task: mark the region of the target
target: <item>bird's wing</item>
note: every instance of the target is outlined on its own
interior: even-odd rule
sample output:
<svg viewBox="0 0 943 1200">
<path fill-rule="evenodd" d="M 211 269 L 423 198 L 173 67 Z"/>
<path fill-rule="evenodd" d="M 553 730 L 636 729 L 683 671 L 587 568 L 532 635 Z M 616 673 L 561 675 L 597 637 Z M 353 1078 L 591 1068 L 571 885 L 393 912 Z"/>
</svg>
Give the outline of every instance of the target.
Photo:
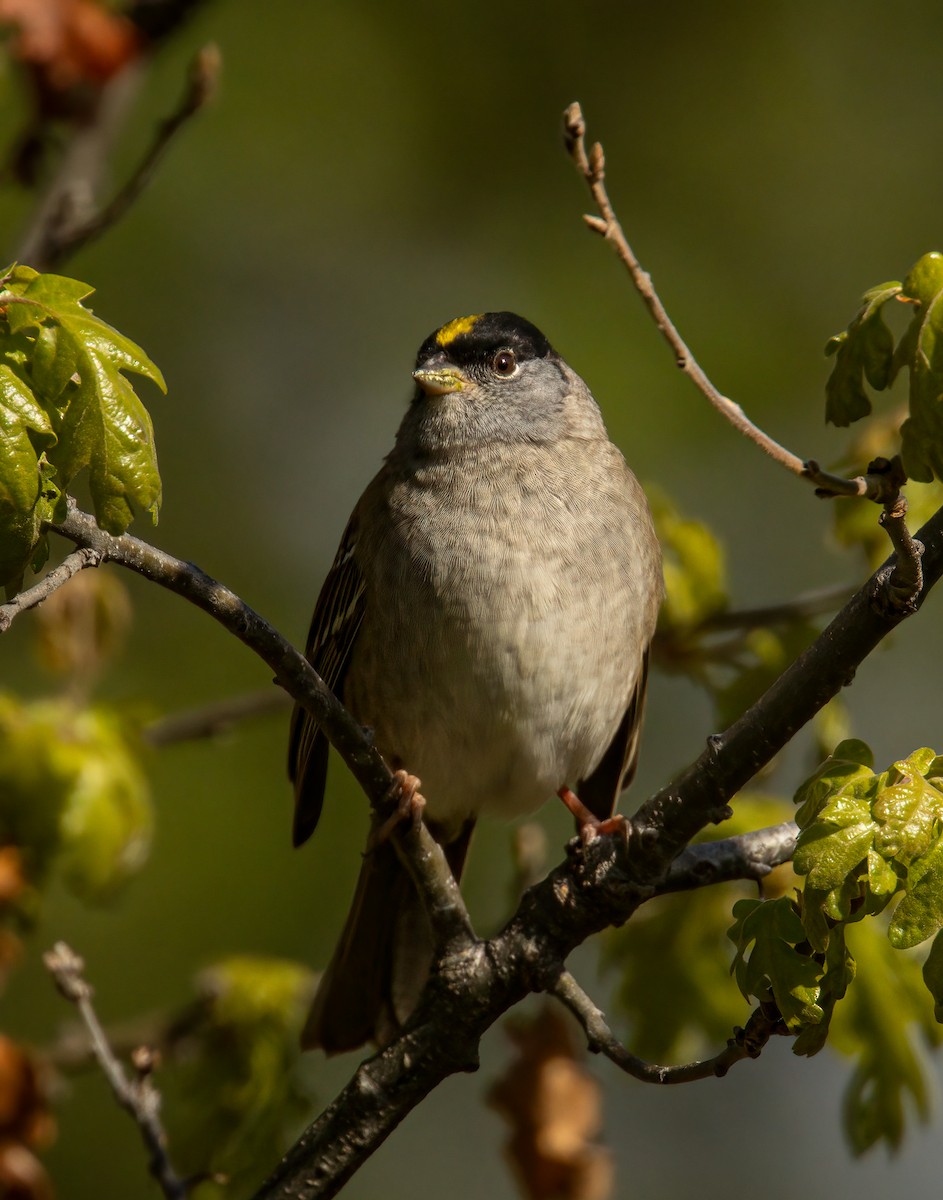
<svg viewBox="0 0 943 1200">
<path fill-rule="evenodd" d="M 577 786 L 578 799 L 601 821 L 613 815 L 619 795 L 631 783 L 636 769 L 647 685 L 649 653 L 647 648 L 642 659 L 636 684 L 621 722 L 613 739 L 595 770 Z"/>
<path fill-rule="evenodd" d="M 345 678 L 356 637 L 364 615 L 365 599 L 364 580 L 355 558 L 356 536 L 356 512 L 345 531 L 333 563 L 324 583 L 316 604 L 306 646 L 306 655 L 310 663 L 335 695 L 342 699 Z M 293 841 L 297 847 L 309 838 L 318 823 L 323 803 L 328 757 L 328 742 L 315 719 L 297 703 L 291 718 L 288 759 L 289 775 L 294 784 L 295 802 Z"/>
</svg>

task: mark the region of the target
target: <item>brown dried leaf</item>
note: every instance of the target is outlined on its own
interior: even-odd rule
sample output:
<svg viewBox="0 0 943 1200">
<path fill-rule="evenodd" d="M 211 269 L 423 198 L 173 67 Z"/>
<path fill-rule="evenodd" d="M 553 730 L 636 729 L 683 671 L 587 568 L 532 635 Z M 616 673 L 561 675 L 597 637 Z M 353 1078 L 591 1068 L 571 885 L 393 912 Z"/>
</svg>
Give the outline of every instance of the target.
<svg viewBox="0 0 943 1200">
<path fill-rule="evenodd" d="M 0 1142 L 0 1196 L 5 1200 L 54 1200 L 54 1194 L 51 1182 L 43 1166 L 32 1152 L 20 1143 L 12 1141 Z"/>
<path fill-rule="evenodd" d="M 530 1200 L 604 1200 L 611 1195 L 613 1176 L 610 1153 L 596 1143 L 602 1120 L 601 1101 L 598 1082 L 584 1068 L 569 1022 L 556 1008 L 547 1005 L 532 1019 L 505 1023 L 519 1054 L 489 1095 L 489 1103 L 506 1117 L 512 1130 L 505 1150 L 524 1195 Z"/>
<path fill-rule="evenodd" d="M 17 1141 L 34 1148 L 49 1144 L 55 1133 L 55 1126 L 49 1111 L 42 1074 L 35 1061 L 22 1046 L 0 1033 L 0 1142 Z M 0 1188 L 0 1196 L 5 1195 Z"/>
<path fill-rule="evenodd" d="M 4 908 L 14 904 L 20 897 L 28 886 L 24 871 L 21 850 L 16 846 L 12 845 L 0 846 L 0 914 Z M 2 953 L 0 953 L 0 963 L 2 963 Z"/>
<path fill-rule="evenodd" d="M 0 21 L 18 29 L 12 45 L 13 55 L 34 72 L 41 90 L 47 93 L 63 93 L 80 84 L 102 84 L 140 53 L 140 37 L 133 24 L 120 14 L 106 10 L 95 0 L 0 0 Z"/>
</svg>

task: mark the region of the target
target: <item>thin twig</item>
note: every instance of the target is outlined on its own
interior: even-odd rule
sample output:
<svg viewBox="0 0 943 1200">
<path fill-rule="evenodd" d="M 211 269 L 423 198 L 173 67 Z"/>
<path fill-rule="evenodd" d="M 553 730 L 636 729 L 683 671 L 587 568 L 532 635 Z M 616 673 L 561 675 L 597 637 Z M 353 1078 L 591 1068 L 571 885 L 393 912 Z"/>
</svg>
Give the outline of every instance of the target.
<svg viewBox="0 0 943 1200">
<path fill-rule="evenodd" d="M 749 630 L 802 620 L 832 612 L 846 602 L 854 593 L 855 587 L 848 584 L 839 584 L 802 593 L 793 600 L 745 609 L 721 611 L 707 616 L 690 631 L 695 635 L 738 630 Z"/>
<path fill-rule="evenodd" d="M 150 746 L 162 747 L 182 742 L 214 737 L 227 733 L 239 722 L 285 710 L 290 706 L 290 699 L 284 691 L 271 687 L 265 690 L 258 690 L 239 696 L 231 697 L 156 719 L 144 727 L 141 735 Z"/>
<path fill-rule="evenodd" d="M 108 203 L 81 223 L 63 221 L 50 233 L 45 258 L 50 266 L 58 264 L 115 225 L 128 211 L 152 180 L 171 143 L 184 125 L 202 110 L 216 93 L 222 61 L 218 47 L 210 43 L 199 51 L 191 64 L 184 92 L 175 110 L 157 126 L 151 145 L 127 181 Z"/>
<path fill-rule="evenodd" d="M 805 474 L 805 462 L 781 446 L 749 420 L 739 405 L 720 393 L 697 362 L 670 318 L 652 283 L 651 277 L 643 268 L 629 244 L 609 198 L 605 184 L 605 161 L 602 146 L 596 142 L 587 153 L 585 142 L 586 126 L 579 103 L 569 105 L 564 115 L 565 134 L 568 151 L 588 184 L 600 216 L 584 216 L 587 225 L 613 245 L 659 330 L 674 354 L 676 364 L 720 413 L 737 429 L 793 474 L 800 476 Z"/>
<path fill-rule="evenodd" d="M 127 64 L 103 86 L 87 119 L 72 130 L 54 176 L 12 258 L 41 271 L 62 260 L 63 254 L 54 259 L 53 248 L 60 241 L 65 225 L 83 221 L 91 211 L 113 149 L 144 77 L 144 61 L 138 57 Z"/>
<path fill-rule="evenodd" d="M 395 833 L 395 844 L 410 874 L 415 882 L 429 921 L 436 962 L 445 956 L 471 950 L 478 942 L 462 894 L 440 845 L 431 836 L 422 822 L 411 822 L 400 826 Z"/>
<path fill-rule="evenodd" d="M 55 176 L 40 203 L 14 257 L 40 271 L 61 265 L 74 251 L 113 226 L 127 211 L 150 181 L 169 144 L 183 125 L 205 105 L 211 96 L 219 69 L 219 53 L 212 45 L 199 52 L 191 69 L 184 95 L 176 110 L 158 126 L 154 140 L 130 178 L 107 205 L 99 209 L 95 203 L 106 166 L 144 75 L 147 59 L 144 55 L 132 61 L 102 87 L 91 115 L 73 131 Z"/>
<path fill-rule="evenodd" d="M 602 1012 L 568 972 L 562 972 L 551 992 L 573 1013 L 585 1031 L 589 1050 L 600 1053 L 634 1078 L 643 1082 L 664 1085 L 683 1084 L 703 1079 L 724 1077 L 734 1064 L 748 1058 L 757 1058 L 772 1035 L 787 1033 L 781 1018 L 770 1018 L 760 1007 L 752 1013 L 745 1028 L 737 1028 L 724 1049 L 712 1058 L 683 1065 L 666 1066 L 649 1063 L 628 1051 L 611 1031 Z"/>
<path fill-rule="evenodd" d="M 879 475 L 868 474 L 848 479 L 825 472 L 814 460 L 803 460 L 775 441 L 747 417 L 740 405 L 721 393 L 700 366 L 672 321 L 652 282 L 650 274 L 643 269 L 627 239 L 610 200 L 605 183 L 605 155 L 600 143 L 594 143 L 587 152 L 585 141 L 586 126 L 580 105 L 574 102 L 564 112 L 564 134 L 568 152 L 588 185 L 600 216 L 583 214 L 586 225 L 612 244 L 657 327 L 673 353 L 676 363 L 719 413 L 736 429 L 791 473 L 812 483 L 821 497 L 863 496 L 882 504 L 888 499 L 887 481 Z"/>
<path fill-rule="evenodd" d="M 165 1134 L 160 1119 L 160 1096 L 145 1069 L 135 1080 L 128 1078 L 122 1065 L 113 1053 L 91 1001 L 92 989 L 84 977 L 84 962 L 66 943 L 58 942 L 44 957 L 45 965 L 52 975 L 61 994 L 77 1008 L 88 1031 L 92 1053 L 106 1078 L 117 1101 L 135 1120 L 149 1155 L 149 1168 L 167 1200 L 187 1200 L 187 1186 L 176 1174 L 167 1155 Z"/>
<path fill-rule="evenodd" d="M 84 547 L 70 553 L 56 568 L 50 571 L 35 585 L 19 594 L 12 600 L 0 606 L 0 633 L 5 633 L 16 617 L 21 613 L 39 605 L 50 595 L 83 569 L 98 566 L 101 560 L 100 556 L 92 548 Z"/>
<path fill-rule="evenodd" d="M 896 561 L 893 569 L 887 579 L 887 595 L 892 608 L 911 612 L 923 586 L 922 556 L 924 552 L 924 546 L 910 535 L 906 522 L 907 502 L 903 495 L 898 495 L 894 501 L 886 504 L 880 518 L 880 523 L 887 533 L 896 552 Z"/>
</svg>

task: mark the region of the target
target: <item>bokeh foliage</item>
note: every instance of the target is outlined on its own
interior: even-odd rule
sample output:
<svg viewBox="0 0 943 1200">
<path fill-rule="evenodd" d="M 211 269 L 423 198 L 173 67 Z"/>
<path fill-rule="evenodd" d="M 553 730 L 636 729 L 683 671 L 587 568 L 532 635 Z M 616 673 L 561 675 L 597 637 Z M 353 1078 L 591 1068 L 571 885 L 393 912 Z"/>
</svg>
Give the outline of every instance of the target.
<svg viewBox="0 0 943 1200">
<path fill-rule="evenodd" d="M 220 37 L 229 68 L 220 108 L 182 144 L 135 215 L 74 268 L 99 286 L 100 307 L 138 336 L 167 371 L 176 400 L 156 413 L 168 486 L 160 540 L 225 577 L 301 639 L 308 607 L 354 497 L 385 449 L 406 393 L 410 354 L 425 332 L 456 312 L 515 306 L 539 322 L 594 385 L 614 433 L 642 475 L 663 479 L 684 508 L 724 532 L 735 607 L 820 584 L 819 534 L 825 515 L 777 485 L 684 397 L 615 271 L 577 228 L 578 194 L 556 145 L 556 112 L 578 95 L 609 149 L 610 181 L 663 291 L 718 379 L 766 422 L 827 459 L 816 424 L 821 337 L 845 319 L 848 295 L 868 279 L 884 278 L 937 239 L 939 167 L 926 149 L 939 131 L 938 13 L 926 3 L 895 13 L 875 2 L 815 12 L 732 7 L 703 13 L 611 6 L 573 20 L 572 8 L 550 4 L 540 20 L 493 6 L 458 13 L 422 4 L 396 11 L 369 4 L 327 14 L 279 1 L 264 17 L 247 0 L 234 0 L 199 18 L 192 37 Z M 225 744 L 166 751 L 151 767 L 160 815 L 152 865 L 109 915 L 90 917 L 53 887 L 43 938 L 66 927 L 95 949 L 100 998 L 115 1014 L 178 998 L 189 965 L 244 943 L 323 962 L 346 903 L 345 847 L 355 870 L 362 815 L 355 792 L 334 772 L 331 824 L 303 862 L 287 852 L 287 791 L 280 783 L 283 732 L 278 723 Z M 637 1130 L 659 1172 L 649 1188 L 698 1195 L 706 1169 L 744 1188 L 767 1166 L 777 1117 L 823 1141 L 833 1133 L 827 1073 L 812 1067 L 795 1085 L 779 1078 L 743 1106 L 737 1155 L 725 1147 L 729 1108 L 713 1142 L 704 1136 L 720 1106 L 708 1085 L 690 1135 L 702 1138 L 692 1185 L 676 1149 L 644 1134 L 656 1105 L 625 1087 L 610 1095 L 612 1128 Z M 263 682 L 193 618 L 137 587 L 129 660 L 101 684 L 108 699 L 174 708 Z M 418 1152 L 451 1190 L 506 1187 L 485 1161 L 490 1129 L 450 1094 L 404 1131 L 352 1195 L 413 1194 Z M 920 688 L 934 644 L 928 618 L 904 689 L 918 715 L 874 701 L 873 674 L 851 703 L 883 763 L 933 738 L 931 729 L 902 741 L 901 722 L 929 723 L 933 709 Z M 702 709 L 665 712 L 656 679 L 639 786 L 666 776 L 704 731 Z M 140 1151 L 116 1144 L 111 1105 L 81 1084 L 75 1115 L 103 1128 L 116 1188 L 139 1186 Z M 7 1011 L 47 1039 L 58 1012 L 27 967 L 8 996 Z M 430 84 L 429 68 L 446 44 L 474 66 L 474 104 Z M 186 47 L 161 61 L 132 139 L 147 133 L 176 84 Z M 42 689 L 23 628 L 2 648 L 5 677 L 32 693 Z M 53 1160 L 81 1192 L 93 1128 L 77 1137 L 64 1130 Z M 836 505 L 836 515 L 858 519 L 878 560 L 887 552 L 871 506 Z M 472 864 L 472 897 L 494 908 L 497 868 Z M 858 1195 L 890 1186 L 874 1158 L 855 1176 Z M 874 88 L 893 61 L 909 63 L 906 87 Z M 864 980 L 865 965 L 833 1020 L 833 1041 Z M 475 1146 L 475 1172 L 455 1172 L 456 1154 Z M 645 1167 L 636 1148 L 626 1169 L 644 1192 Z M 787 1162 L 765 1190 L 791 1195 Z M 798 1102 L 809 1077 L 823 1086 L 814 1106 Z M 850 1171 L 838 1154 L 812 1152 L 833 1172 Z M 847 559 L 834 558 L 829 571 L 854 578 Z M 0 83 L 15 110 L 14 79 Z"/>
</svg>

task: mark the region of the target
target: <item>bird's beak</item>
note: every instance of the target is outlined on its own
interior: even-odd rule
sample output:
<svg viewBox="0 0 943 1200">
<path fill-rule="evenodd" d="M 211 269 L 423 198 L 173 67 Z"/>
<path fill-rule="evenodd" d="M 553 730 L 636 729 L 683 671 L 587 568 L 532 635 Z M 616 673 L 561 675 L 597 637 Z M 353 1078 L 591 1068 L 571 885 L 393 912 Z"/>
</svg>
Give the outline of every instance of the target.
<svg viewBox="0 0 943 1200">
<path fill-rule="evenodd" d="M 441 396 L 460 391 L 465 387 L 467 381 L 464 375 L 456 369 L 451 367 L 439 369 L 421 368 L 413 371 L 413 377 L 422 391 L 428 396 Z"/>
</svg>

